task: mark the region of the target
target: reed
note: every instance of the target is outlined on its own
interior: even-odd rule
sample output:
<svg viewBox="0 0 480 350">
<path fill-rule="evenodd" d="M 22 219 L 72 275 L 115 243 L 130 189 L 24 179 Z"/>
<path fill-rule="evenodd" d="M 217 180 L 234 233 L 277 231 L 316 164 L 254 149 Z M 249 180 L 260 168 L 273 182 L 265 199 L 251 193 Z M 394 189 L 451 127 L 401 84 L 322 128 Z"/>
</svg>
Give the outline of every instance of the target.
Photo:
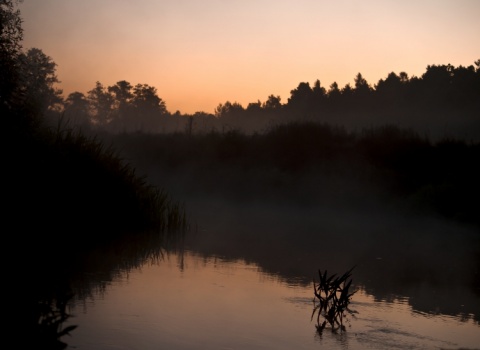
<svg viewBox="0 0 480 350">
<path fill-rule="evenodd" d="M 91 231 L 91 227 L 96 227 L 105 232 L 106 227 L 118 232 L 124 229 L 131 231 L 155 228 L 162 230 L 185 230 L 186 220 L 183 207 L 172 199 L 164 189 L 149 184 L 145 176 L 137 174 L 136 168 L 123 158 L 112 145 L 107 146 L 95 136 L 87 136 L 79 130 L 60 126 L 55 129 L 46 130 L 42 135 L 41 150 L 37 158 L 42 160 L 41 164 L 32 163 L 33 169 L 37 169 L 34 190 L 39 192 L 39 198 L 48 197 L 56 214 L 56 218 L 64 223 L 77 222 L 76 228 L 84 235 Z M 41 187 L 49 189 L 42 192 Z M 41 216 L 48 216 L 43 212 Z"/>
<path fill-rule="evenodd" d="M 71 334 L 69 333 L 78 327 L 75 325 L 71 325 L 63 328 L 63 324 L 71 316 L 67 311 L 67 306 L 70 296 L 66 296 L 64 300 L 59 299 L 39 302 L 31 308 L 36 321 L 31 337 L 28 341 L 34 342 L 34 345 L 39 348 L 62 350 L 67 348 L 68 344 L 61 340 L 61 338 Z"/>
<path fill-rule="evenodd" d="M 350 292 L 350 288 L 352 283 L 351 275 L 354 268 L 352 268 L 339 277 L 335 274 L 328 276 L 326 269 L 322 274 L 321 270 L 318 271 L 319 277 L 319 283 L 314 282 L 314 307 L 311 318 L 313 320 L 314 316 L 317 315 L 316 322 L 316 329 L 321 334 L 328 324 L 331 328 L 332 332 L 336 333 L 338 330 L 345 331 L 344 320 L 348 314 L 352 315 L 356 312 L 348 308 L 352 297 L 357 291 Z"/>
</svg>

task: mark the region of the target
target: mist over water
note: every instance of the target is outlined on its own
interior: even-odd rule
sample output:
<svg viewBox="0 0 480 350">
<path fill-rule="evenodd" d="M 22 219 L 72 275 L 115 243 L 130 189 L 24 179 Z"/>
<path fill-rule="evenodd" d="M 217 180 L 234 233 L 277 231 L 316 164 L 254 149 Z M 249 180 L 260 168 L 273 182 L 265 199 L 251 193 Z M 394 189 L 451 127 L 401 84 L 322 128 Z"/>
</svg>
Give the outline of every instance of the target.
<svg viewBox="0 0 480 350">
<path fill-rule="evenodd" d="M 352 172 L 345 171 L 345 165 L 320 171 L 301 172 L 293 176 L 280 172 L 267 173 L 260 170 L 221 165 L 201 166 L 190 163 L 182 165 L 173 172 L 162 162 L 147 162 L 145 157 L 133 158 L 130 152 L 129 160 L 136 162 L 137 170 L 146 174 L 150 182 L 168 187 L 174 196 L 185 203 L 192 228 L 185 241 L 186 247 L 206 256 L 219 256 L 227 259 L 240 259 L 257 264 L 266 273 L 277 275 L 287 283 L 309 285 L 319 269 L 341 274 L 355 265 L 354 284 L 378 301 L 406 300 L 411 307 L 418 312 L 449 315 L 479 323 L 480 318 L 479 287 L 480 241 L 477 226 L 449 219 L 418 203 L 412 205 L 408 195 L 391 193 L 383 186 L 389 181 L 360 173 L 367 170 L 352 163 Z"/>
<path fill-rule="evenodd" d="M 328 138 L 332 128 L 305 123 L 282 126 L 268 133 L 248 136 L 237 132 L 215 133 L 204 135 L 168 134 L 129 134 L 109 136 L 106 140 L 119 150 L 121 159 L 127 160 L 137 174 L 145 176 L 141 182 L 167 189 L 170 195 L 185 206 L 189 230 L 170 242 L 155 234 L 125 236 L 82 257 L 86 266 L 78 266 L 78 286 L 86 282 L 85 293 L 76 295 L 74 316 L 67 324 L 80 325 L 73 333 L 72 347 L 106 349 L 125 344 L 130 348 L 168 343 L 173 348 L 191 348 L 199 342 L 225 346 L 248 344 L 253 348 L 282 348 L 283 339 L 298 339 L 307 348 L 318 345 L 314 326 L 309 320 L 311 312 L 312 282 L 318 275 L 318 269 L 340 274 L 354 267 L 353 284 L 358 293 L 353 299 L 363 314 L 346 336 L 334 335 L 325 343 L 345 349 L 349 340 L 355 349 L 384 348 L 401 339 L 402 346 L 437 344 L 448 338 L 460 347 L 476 340 L 471 334 L 479 326 L 479 284 L 480 240 L 477 223 L 469 206 L 476 197 L 475 173 L 466 172 L 476 154 L 476 147 L 454 142 L 435 146 L 395 129 L 386 128 L 358 139 L 339 131 Z M 449 327 L 469 334 L 466 340 L 457 335 L 425 336 Z M 464 202 L 435 202 L 437 193 L 448 199 L 458 192 Z M 248 318 L 256 319 L 256 312 L 260 312 L 265 328 L 253 327 Z M 205 265 L 205 278 L 191 277 L 198 264 Z M 298 321 L 292 329 L 284 319 L 294 315 Z M 290 331 L 277 336 L 271 324 Z M 206 333 L 194 331 L 196 324 L 201 324 Z M 74 273 L 64 266 L 67 281 Z M 254 269 L 257 274 L 245 276 L 244 271 Z M 177 261 L 174 266 L 168 266 L 169 256 Z M 245 313 L 235 319 L 237 310 Z M 450 169 L 447 177 L 441 170 Z M 422 323 L 433 329 L 420 328 Z M 252 279 L 261 280 L 252 286 Z"/>
</svg>

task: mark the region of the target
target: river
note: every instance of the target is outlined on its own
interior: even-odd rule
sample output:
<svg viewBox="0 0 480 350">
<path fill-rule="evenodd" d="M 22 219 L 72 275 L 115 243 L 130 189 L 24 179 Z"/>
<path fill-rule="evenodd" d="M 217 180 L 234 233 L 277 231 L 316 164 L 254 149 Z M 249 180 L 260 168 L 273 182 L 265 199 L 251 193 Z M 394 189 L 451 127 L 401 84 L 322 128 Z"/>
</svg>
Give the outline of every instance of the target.
<svg viewBox="0 0 480 350">
<path fill-rule="evenodd" d="M 181 244 L 174 249 L 164 248 L 161 253 L 136 268 L 117 273 L 115 278 L 86 298 L 75 300 L 70 310 L 72 316 L 66 323 L 79 326 L 63 339 L 71 349 L 319 349 L 480 349 L 479 239 L 476 230 L 436 218 L 405 217 L 389 209 L 368 207 L 363 210 L 335 212 L 333 208 L 292 206 L 283 203 L 237 202 L 199 199 L 189 201 L 194 225 Z M 326 327 L 320 335 L 315 328 L 316 320 L 311 318 L 314 305 L 313 281 L 318 279 L 318 269 L 340 274 L 353 267 L 353 287 L 356 291 L 351 300 L 350 309 L 354 311 L 344 323 L 347 330 L 334 333 Z"/>
</svg>

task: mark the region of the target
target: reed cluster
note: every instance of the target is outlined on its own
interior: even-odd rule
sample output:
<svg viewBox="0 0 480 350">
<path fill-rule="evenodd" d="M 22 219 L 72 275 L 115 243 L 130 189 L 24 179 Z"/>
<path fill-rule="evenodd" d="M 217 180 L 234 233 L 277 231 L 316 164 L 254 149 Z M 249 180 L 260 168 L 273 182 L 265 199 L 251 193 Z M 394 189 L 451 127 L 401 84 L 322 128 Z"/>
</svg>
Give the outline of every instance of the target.
<svg viewBox="0 0 480 350">
<path fill-rule="evenodd" d="M 327 277 L 327 269 L 322 274 L 321 270 L 318 271 L 320 279 L 318 285 L 314 280 L 314 307 L 311 319 L 317 314 L 316 325 L 317 331 L 321 334 L 327 325 L 330 325 L 332 332 L 345 331 L 346 329 L 343 322 L 348 313 L 353 315 L 356 312 L 348 308 L 352 297 L 356 291 L 350 292 L 351 283 L 352 283 L 351 275 L 353 268 L 341 275 L 334 274 Z"/>
<path fill-rule="evenodd" d="M 46 301 L 40 302 L 32 307 L 32 312 L 37 323 L 35 328 L 32 332 L 38 346 L 55 350 L 62 350 L 67 348 L 68 344 L 64 342 L 61 338 L 69 334 L 78 327 L 76 325 L 72 325 L 65 327 L 62 325 L 72 316 L 67 311 L 68 297 L 67 300 Z"/>
</svg>

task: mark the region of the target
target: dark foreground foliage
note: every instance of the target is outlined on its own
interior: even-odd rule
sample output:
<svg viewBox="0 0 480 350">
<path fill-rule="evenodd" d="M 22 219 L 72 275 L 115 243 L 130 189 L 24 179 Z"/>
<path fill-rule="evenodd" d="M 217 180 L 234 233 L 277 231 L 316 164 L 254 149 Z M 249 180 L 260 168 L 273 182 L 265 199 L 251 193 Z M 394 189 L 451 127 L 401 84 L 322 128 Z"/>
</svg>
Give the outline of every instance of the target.
<svg viewBox="0 0 480 350">
<path fill-rule="evenodd" d="M 8 326 L 20 333 L 19 342 L 24 347 L 62 349 L 66 346 L 64 337 L 76 328 L 62 325 L 70 318 L 68 307 L 72 297 L 87 295 L 94 289 L 102 287 L 118 273 L 138 265 L 159 254 L 172 235 L 180 234 L 187 229 L 184 206 L 173 200 L 166 191 L 147 182 L 144 177 L 137 174 L 135 168 L 118 156 L 116 152 L 99 141 L 74 130 L 64 128 L 52 129 L 44 127 L 41 122 L 36 123 L 26 111 L 9 110 L 5 117 L 9 127 L 4 129 L 2 148 L 3 181 L 2 185 L 3 235 L 4 248 L 14 254 L 5 254 L 4 266 L 12 266 L 7 269 L 8 299 L 14 309 Z"/>
<path fill-rule="evenodd" d="M 150 185 L 143 176 L 137 174 L 135 168 L 120 158 L 112 147 L 106 147 L 101 142 L 70 129 L 63 129 L 54 130 L 46 129 L 24 140 L 22 144 L 10 143 L 5 168 L 5 174 L 9 180 L 8 187 L 11 217 L 17 219 L 12 228 L 39 244 L 59 233 L 55 238 L 66 242 L 76 235 L 81 235 L 82 241 L 92 238 L 96 240 L 108 239 L 108 232 L 122 232 L 146 229 L 173 229 L 184 224 L 184 214 L 180 205 L 174 202 L 164 190 Z M 30 230 L 38 231 L 38 228 L 46 228 L 48 233 L 38 234 Z M 97 235 L 98 231 L 104 234 Z"/>
<path fill-rule="evenodd" d="M 70 316 L 67 307 L 71 297 L 84 294 L 110 280 L 115 271 L 131 268 L 151 257 L 156 257 L 171 232 L 184 231 L 186 224 L 183 207 L 177 203 L 160 187 L 153 187 L 113 150 L 96 139 L 64 126 L 53 128 L 47 122 L 48 116 L 60 114 L 61 91 L 53 86 L 58 82 L 53 61 L 38 48 L 23 52 L 22 45 L 23 34 L 22 21 L 18 7 L 22 0 L 1 0 L 0 5 L 0 111 L 1 123 L 0 160 L 2 167 L 1 193 L 3 265 L 5 271 L 6 301 L 7 310 L 4 343 L 16 348 L 49 349 L 62 349 L 67 346 L 61 338 L 73 331 L 75 326 L 63 326 Z M 92 272 L 104 271 L 101 278 L 93 278 Z"/>
</svg>

